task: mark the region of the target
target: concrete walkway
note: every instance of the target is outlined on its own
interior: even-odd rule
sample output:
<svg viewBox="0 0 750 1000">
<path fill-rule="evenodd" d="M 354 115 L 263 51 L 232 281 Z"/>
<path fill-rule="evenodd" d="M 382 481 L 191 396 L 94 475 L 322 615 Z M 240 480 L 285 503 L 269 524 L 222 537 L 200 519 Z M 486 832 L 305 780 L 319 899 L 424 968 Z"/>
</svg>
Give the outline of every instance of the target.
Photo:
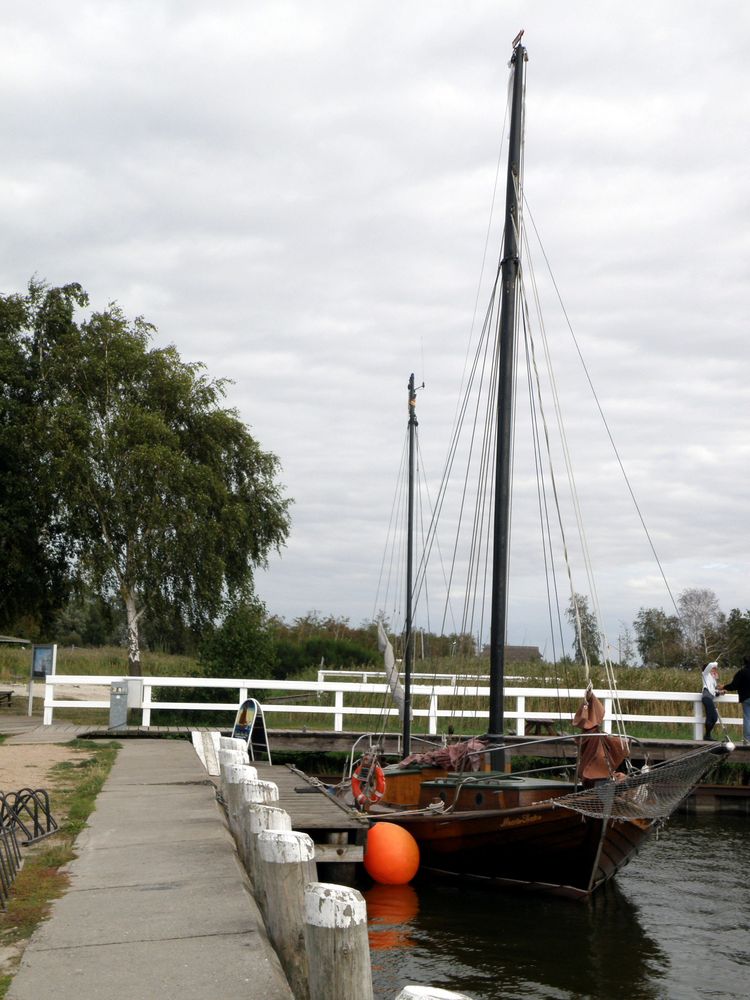
<svg viewBox="0 0 750 1000">
<path fill-rule="evenodd" d="M 88 829 L 77 839 L 78 858 L 70 865 L 71 885 L 65 896 L 55 902 L 51 918 L 36 930 L 7 994 L 8 1000 L 38 1000 L 47 996 L 60 1000 L 187 1000 L 216 996 L 229 1000 L 291 1000 L 292 995 L 246 883 L 212 786 L 191 744 L 185 741 L 128 740 L 124 743 L 114 767 L 100 795 Z"/>
</svg>

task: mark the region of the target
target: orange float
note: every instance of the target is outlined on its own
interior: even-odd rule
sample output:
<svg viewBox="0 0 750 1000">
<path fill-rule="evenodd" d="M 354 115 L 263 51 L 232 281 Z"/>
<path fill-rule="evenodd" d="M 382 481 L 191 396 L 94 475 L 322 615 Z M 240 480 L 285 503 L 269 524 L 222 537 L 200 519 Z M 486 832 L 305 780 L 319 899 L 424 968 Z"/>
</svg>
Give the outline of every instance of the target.
<svg viewBox="0 0 750 1000">
<path fill-rule="evenodd" d="M 383 885 L 403 885 L 409 882 L 417 873 L 420 858 L 418 844 L 411 834 L 396 824 L 385 822 L 377 822 L 368 830 L 364 862 L 365 869 L 373 880 Z"/>
</svg>

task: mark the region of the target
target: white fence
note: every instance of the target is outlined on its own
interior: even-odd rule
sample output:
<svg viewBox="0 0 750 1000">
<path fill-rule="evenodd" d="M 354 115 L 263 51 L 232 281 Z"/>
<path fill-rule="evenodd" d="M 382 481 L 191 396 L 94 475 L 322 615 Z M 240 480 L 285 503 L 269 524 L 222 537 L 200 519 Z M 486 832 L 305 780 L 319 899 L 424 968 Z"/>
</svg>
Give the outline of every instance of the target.
<svg viewBox="0 0 750 1000">
<path fill-rule="evenodd" d="M 140 710 L 142 727 L 152 726 L 152 711 L 166 710 L 234 713 L 241 702 L 260 693 L 264 713 L 272 725 L 273 714 L 332 717 L 334 732 L 344 732 L 344 718 L 377 719 L 384 715 L 397 716 L 397 709 L 391 706 L 387 684 L 370 681 L 306 681 L 253 679 L 231 680 L 167 677 L 124 678 L 120 676 L 54 675 L 46 679 L 43 722 L 51 725 L 56 708 L 109 709 L 112 684 L 120 688 L 127 682 L 129 708 Z M 615 699 L 619 700 L 625 725 L 632 722 L 671 723 L 692 727 L 693 739 L 703 739 L 704 714 L 699 693 L 631 690 L 612 691 L 596 690 L 605 708 L 604 731 L 612 732 Z M 441 720 L 487 720 L 488 686 L 453 683 L 412 684 L 411 695 L 427 707 L 413 707 L 413 718 L 427 720 L 428 734 L 437 735 L 441 730 Z M 581 702 L 582 690 L 542 687 L 506 687 L 506 703 L 514 702 L 515 707 L 505 711 L 505 719 L 514 721 L 517 735 L 526 735 L 528 724 L 537 721 L 569 722 Z M 225 702 L 173 701 L 167 697 L 169 689 L 196 690 L 201 688 L 226 689 L 228 697 Z M 675 714 L 627 714 L 628 702 L 674 703 Z M 458 698 L 474 701 L 477 707 L 460 710 L 448 705 L 448 700 Z M 541 709 L 527 710 L 527 700 L 534 698 L 543 704 Z M 722 703 L 737 703 L 735 694 L 718 698 L 720 712 Z M 729 726 L 742 726 L 741 717 L 722 720 Z M 354 704 L 355 699 L 361 702 L 363 694 L 373 699 L 370 705 Z"/>
</svg>

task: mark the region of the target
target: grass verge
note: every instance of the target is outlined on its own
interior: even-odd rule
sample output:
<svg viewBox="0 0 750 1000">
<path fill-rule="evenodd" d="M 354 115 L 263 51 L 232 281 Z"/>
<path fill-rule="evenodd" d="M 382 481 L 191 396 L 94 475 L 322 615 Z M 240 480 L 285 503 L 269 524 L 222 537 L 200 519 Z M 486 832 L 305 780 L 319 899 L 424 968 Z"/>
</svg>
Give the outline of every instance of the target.
<svg viewBox="0 0 750 1000">
<path fill-rule="evenodd" d="M 66 891 L 69 879 L 64 867 L 75 858 L 74 840 L 85 827 L 98 795 L 114 762 L 120 745 L 115 742 L 103 744 L 90 741 L 76 740 L 67 745 L 72 749 L 86 752 L 84 757 L 55 764 L 50 770 L 49 789 L 52 815 L 58 823 L 57 833 L 21 850 L 24 856 L 23 866 L 16 878 L 5 911 L 0 913 L 0 948 L 8 950 L 19 962 L 24 943 L 49 913 L 52 902 Z M 14 969 L 0 976 L 0 1000 L 5 997 Z"/>
</svg>

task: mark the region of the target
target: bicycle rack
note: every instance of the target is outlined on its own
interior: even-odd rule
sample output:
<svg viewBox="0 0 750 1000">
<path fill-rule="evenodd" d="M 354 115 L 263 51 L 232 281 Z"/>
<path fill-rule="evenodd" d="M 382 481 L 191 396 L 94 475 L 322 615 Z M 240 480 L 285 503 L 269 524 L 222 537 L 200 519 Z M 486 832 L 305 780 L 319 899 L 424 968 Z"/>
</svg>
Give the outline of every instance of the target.
<svg viewBox="0 0 750 1000">
<path fill-rule="evenodd" d="M 7 823 L 3 820 L 0 824 L 0 906 L 4 911 L 6 907 L 6 901 L 8 897 L 16 875 L 21 865 L 21 854 L 17 840 L 15 823 L 11 821 Z"/>
<path fill-rule="evenodd" d="M 0 823 L 3 827 L 10 826 L 18 827 L 26 837 L 22 844 L 27 846 L 56 832 L 59 826 L 51 815 L 49 795 L 45 789 L 24 788 L 17 792 L 0 793 Z"/>
</svg>

